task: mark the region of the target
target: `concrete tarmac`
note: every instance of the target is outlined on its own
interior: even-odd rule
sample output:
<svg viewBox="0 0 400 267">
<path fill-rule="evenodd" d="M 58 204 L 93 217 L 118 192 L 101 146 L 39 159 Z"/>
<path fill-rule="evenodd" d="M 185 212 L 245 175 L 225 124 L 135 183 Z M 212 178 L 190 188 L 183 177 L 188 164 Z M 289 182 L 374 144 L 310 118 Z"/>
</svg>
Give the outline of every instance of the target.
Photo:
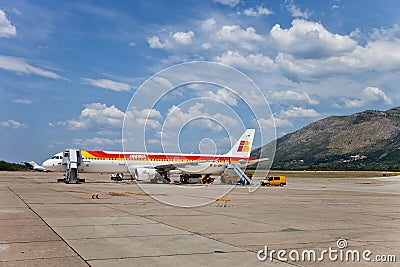
<svg viewBox="0 0 400 267">
<path fill-rule="evenodd" d="M 156 192 L 154 200 L 135 183 L 121 182 L 111 182 L 108 175 L 81 173 L 82 178 L 86 178 L 86 184 L 70 184 L 56 183 L 56 179 L 62 177 L 61 173 L 9 172 L 0 172 L 0 266 L 316 266 L 397 266 L 400 259 L 400 177 L 356 178 L 290 178 L 286 187 L 263 187 L 250 194 L 245 186 L 210 185 L 198 194 L 198 186 L 181 187 L 170 184 L 144 185 L 152 192 Z M 166 202 L 183 203 L 192 201 L 198 204 L 199 198 L 210 204 L 189 208 L 167 205 L 156 199 Z M 224 189 L 229 194 L 218 197 L 215 192 Z M 263 261 L 259 259 L 265 257 L 265 247 L 268 257 Z"/>
</svg>

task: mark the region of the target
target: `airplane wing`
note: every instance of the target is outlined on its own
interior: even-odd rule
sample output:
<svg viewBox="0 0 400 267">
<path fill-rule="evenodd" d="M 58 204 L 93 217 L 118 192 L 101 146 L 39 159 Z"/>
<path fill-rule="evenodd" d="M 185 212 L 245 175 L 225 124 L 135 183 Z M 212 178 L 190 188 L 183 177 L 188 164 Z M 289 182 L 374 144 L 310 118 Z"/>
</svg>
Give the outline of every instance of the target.
<svg viewBox="0 0 400 267">
<path fill-rule="evenodd" d="M 33 170 L 34 167 L 33 162 L 23 162 L 26 167 Z"/>
<path fill-rule="evenodd" d="M 244 166 L 253 165 L 261 162 L 271 160 L 268 158 L 260 158 L 260 159 L 244 160 L 239 160 L 239 165 L 243 167 Z"/>
<path fill-rule="evenodd" d="M 28 162 L 24 162 L 24 165 L 28 168 L 32 170 L 43 172 L 47 172 L 47 171 L 43 166 L 39 166 L 36 162 L 32 161 Z"/>
<path fill-rule="evenodd" d="M 259 158 L 261 159 L 256 159 L 247 161 L 247 164 L 250 165 L 255 164 L 261 162 L 271 160 L 268 158 Z"/>
</svg>

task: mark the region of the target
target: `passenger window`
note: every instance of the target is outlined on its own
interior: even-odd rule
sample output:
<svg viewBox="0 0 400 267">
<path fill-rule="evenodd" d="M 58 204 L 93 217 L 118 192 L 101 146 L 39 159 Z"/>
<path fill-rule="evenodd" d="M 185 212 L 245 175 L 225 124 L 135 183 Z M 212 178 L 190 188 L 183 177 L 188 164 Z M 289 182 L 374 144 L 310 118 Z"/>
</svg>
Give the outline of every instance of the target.
<svg viewBox="0 0 400 267">
<path fill-rule="evenodd" d="M 274 180 L 280 180 L 280 177 L 274 177 Z"/>
</svg>

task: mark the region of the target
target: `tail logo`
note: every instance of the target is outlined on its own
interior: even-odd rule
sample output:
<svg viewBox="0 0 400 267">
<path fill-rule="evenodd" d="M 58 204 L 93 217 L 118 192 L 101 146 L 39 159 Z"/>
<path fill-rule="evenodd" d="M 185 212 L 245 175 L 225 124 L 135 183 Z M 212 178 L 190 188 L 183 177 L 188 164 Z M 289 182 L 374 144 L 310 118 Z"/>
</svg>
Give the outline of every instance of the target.
<svg viewBox="0 0 400 267">
<path fill-rule="evenodd" d="M 241 141 L 237 150 L 237 152 L 249 152 L 250 150 L 250 141 L 243 141 L 245 140 Z"/>
</svg>

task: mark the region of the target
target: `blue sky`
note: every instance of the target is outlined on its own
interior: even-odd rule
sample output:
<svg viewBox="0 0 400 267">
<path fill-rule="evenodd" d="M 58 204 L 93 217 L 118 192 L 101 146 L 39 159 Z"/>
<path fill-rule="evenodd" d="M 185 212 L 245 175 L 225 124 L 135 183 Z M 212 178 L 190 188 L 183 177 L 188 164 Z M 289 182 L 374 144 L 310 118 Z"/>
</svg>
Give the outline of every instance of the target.
<svg viewBox="0 0 400 267">
<path fill-rule="evenodd" d="M 15 162 L 30 160 L 40 162 L 66 147 L 75 147 L 86 149 L 121 150 L 121 128 L 129 102 L 141 84 L 154 74 L 172 65 L 197 60 L 213 61 L 237 68 L 256 83 L 269 103 L 274 118 L 277 136 L 294 131 L 313 121 L 332 115 L 345 115 L 368 109 L 388 109 L 398 105 L 400 77 L 400 3 L 396 1 L 327 0 L 249 1 L 230 0 L 170 1 L 12 1 L 2 0 L 0 7 L 0 159 Z M 173 123 L 208 116 L 220 120 L 212 122 L 200 119 L 182 130 L 182 140 L 170 139 L 165 133 L 163 143 L 180 143 L 183 152 L 209 152 L 213 145 L 206 137 L 215 138 L 218 153 L 226 152 L 232 142 L 239 137 L 244 127 L 254 127 L 249 107 L 240 102 L 240 96 L 230 94 L 220 88 L 189 86 L 176 89 L 168 99 L 148 108 L 131 110 L 136 127 L 131 132 L 148 127 L 145 142 L 148 150 L 159 151 L 163 125 L 168 117 L 170 129 L 175 129 Z M 223 102 L 238 114 L 242 123 L 230 122 L 233 117 L 210 102 L 201 104 L 201 95 Z M 266 109 L 265 115 L 257 118 L 262 130 L 273 126 L 271 113 Z M 226 122 L 237 128 L 237 136 L 229 137 L 219 123 Z M 193 96 L 197 97 L 188 105 L 179 105 Z"/>
</svg>

